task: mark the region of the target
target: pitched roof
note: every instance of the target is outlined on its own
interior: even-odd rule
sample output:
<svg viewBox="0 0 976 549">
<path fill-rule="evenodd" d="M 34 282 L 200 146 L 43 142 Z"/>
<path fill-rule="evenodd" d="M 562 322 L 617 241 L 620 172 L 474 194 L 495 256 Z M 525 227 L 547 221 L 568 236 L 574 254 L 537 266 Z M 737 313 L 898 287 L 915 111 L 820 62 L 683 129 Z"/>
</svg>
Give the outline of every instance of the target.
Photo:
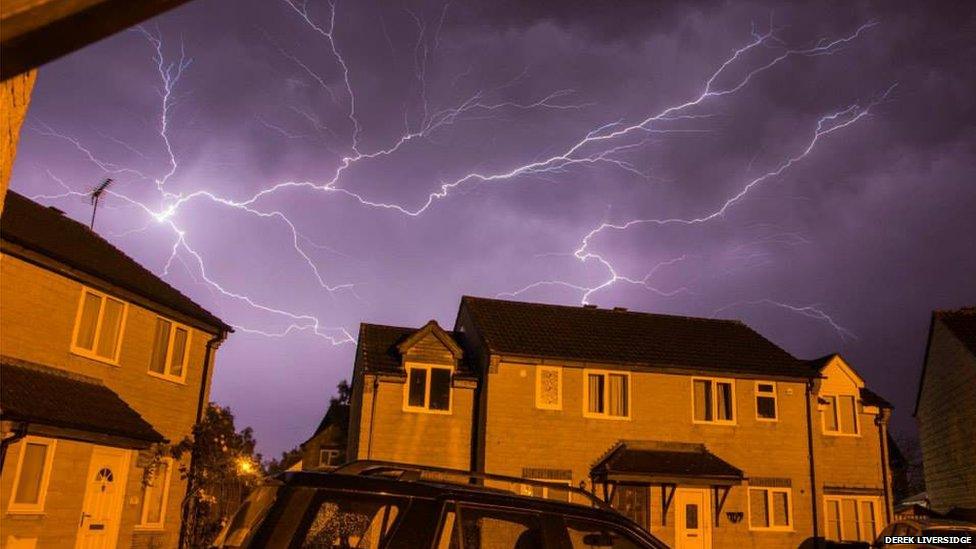
<svg viewBox="0 0 976 549">
<path fill-rule="evenodd" d="M 3 356 L 0 360 L 0 417 L 4 420 L 20 421 L 119 437 L 149 443 L 163 442 L 165 438 L 113 391 L 95 379 Z"/>
<path fill-rule="evenodd" d="M 336 400 L 332 400 L 327 410 L 320 423 L 313 434 L 309 439 L 310 440 L 331 426 L 337 426 L 344 434 L 348 429 L 350 409 L 349 404 L 341 404 Z"/>
<path fill-rule="evenodd" d="M 976 355 L 976 307 L 965 307 L 960 309 L 951 311 L 937 311 L 933 313 L 935 318 L 943 323 L 968 349 L 972 354 Z"/>
<path fill-rule="evenodd" d="M 357 350 L 359 360 L 366 372 L 373 373 L 402 373 L 399 345 L 423 328 L 402 327 L 362 323 L 360 327 Z M 460 348 L 461 333 L 452 331 L 447 333 Z M 461 361 L 459 368 L 459 373 L 466 373 L 470 371 L 465 361 Z"/>
<path fill-rule="evenodd" d="M 794 357 L 740 321 L 698 318 L 594 308 L 528 303 L 464 296 L 462 303 L 492 353 L 497 353 L 594 362 L 677 367 L 711 371 L 809 377 L 815 375 L 806 363 Z"/>
<path fill-rule="evenodd" d="M 892 404 L 876 393 L 865 387 L 859 389 L 861 402 L 867 406 L 875 406 L 882 408 L 893 409 L 894 407 Z"/>
<path fill-rule="evenodd" d="M 741 481 L 744 476 L 741 470 L 708 451 L 703 444 L 695 444 L 648 441 L 620 441 L 591 470 L 592 476 L 602 479 L 625 477 L 633 479 L 637 477 L 654 478 L 690 478 L 721 479 L 733 482 Z"/>
<path fill-rule="evenodd" d="M 8 191 L 0 224 L 2 239 L 39 253 L 73 268 L 104 280 L 218 329 L 233 331 L 230 326 L 174 288 L 83 224 L 73 220 L 54 208 L 45 207 L 13 191 Z"/>
</svg>

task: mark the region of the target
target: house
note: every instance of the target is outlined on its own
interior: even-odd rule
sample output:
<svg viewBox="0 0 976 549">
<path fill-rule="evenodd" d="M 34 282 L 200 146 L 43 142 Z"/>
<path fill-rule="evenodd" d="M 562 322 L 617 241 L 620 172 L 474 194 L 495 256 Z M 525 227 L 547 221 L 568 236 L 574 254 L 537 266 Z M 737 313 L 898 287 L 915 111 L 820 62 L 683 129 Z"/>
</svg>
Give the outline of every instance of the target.
<svg viewBox="0 0 976 549">
<path fill-rule="evenodd" d="M 329 470 L 346 461 L 347 437 L 349 422 L 349 405 L 332 399 L 325 415 L 311 437 L 300 445 L 302 458 L 298 470 Z"/>
<path fill-rule="evenodd" d="M 3 438 L 0 489 L 1 545 L 6 548 L 45 547 L 176 547 L 181 523 L 181 502 L 187 490 L 178 470 L 190 462 L 163 458 L 153 468 L 155 451 L 166 443 L 177 443 L 190 433 L 207 401 L 216 350 L 231 328 L 83 225 L 13 192 L 8 193 L 0 225 L 0 428 Z"/>
<path fill-rule="evenodd" d="M 891 405 L 867 388 L 862 377 L 838 354 L 810 361 L 795 358 L 741 322 L 632 312 L 622 308 L 568 307 L 463 296 L 453 330 L 444 330 L 434 320 L 419 328 L 361 324 L 353 375 L 348 447 L 349 459 L 387 460 L 476 471 L 546 481 L 552 488 L 523 488 L 540 496 L 565 499 L 570 496 L 559 486 L 582 486 L 602 497 L 663 540 L 676 547 L 793 547 L 820 539 L 871 540 L 891 518 L 891 496 L 886 444 Z"/>
<path fill-rule="evenodd" d="M 927 345 L 914 414 L 918 425 L 926 490 L 931 509 L 939 513 L 949 513 L 963 517 L 976 518 L 976 462 L 974 446 L 976 439 L 976 306 L 952 311 L 936 311 L 932 314 Z"/>
</svg>

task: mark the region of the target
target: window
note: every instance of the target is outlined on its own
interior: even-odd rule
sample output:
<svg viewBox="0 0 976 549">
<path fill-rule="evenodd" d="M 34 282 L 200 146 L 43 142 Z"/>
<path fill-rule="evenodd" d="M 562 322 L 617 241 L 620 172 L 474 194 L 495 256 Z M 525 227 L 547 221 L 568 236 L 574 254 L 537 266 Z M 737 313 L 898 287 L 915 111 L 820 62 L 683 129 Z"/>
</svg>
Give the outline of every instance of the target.
<svg viewBox="0 0 976 549">
<path fill-rule="evenodd" d="M 319 466 L 325 466 L 330 467 L 339 465 L 340 451 L 335 449 L 326 449 L 320 449 L 319 458 Z"/>
<path fill-rule="evenodd" d="M 630 417 L 630 400 L 629 396 L 630 388 L 630 372 L 612 372 L 584 370 L 584 376 L 586 381 L 584 385 L 584 416 L 617 419 L 626 419 Z"/>
<path fill-rule="evenodd" d="M 154 344 L 149 369 L 150 374 L 178 381 L 184 380 L 186 375 L 189 346 L 190 332 L 188 327 L 175 323 L 157 316 L 154 339 Z"/>
<path fill-rule="evenodd" d="M 568 488 L 572 485 L 570 480 L 563 480 L 563 481 L 548 479 L 528 479 L 534 480 L 538 483 L 544 483 L 548 485 L 532 484 L 523 484 L 521 487 L 522 494 L 535 497 L 570 502 L 570 492 Z"/>
<path fill-rule="evenodd" d="M 544 548 L 542 529 L 537 515 L 529 513 L 493 508 L 485 508 L 462 505 L 458 512 L 448 508 L 441 522 L 441 530 L 438 536 L 438 549 L 478 549 L 502 548 L 539 549 Z"/>
<path fill-rule="evenodd" d="M 638 549 L 645 544 L 636 542 L 627 534 L 616 527 L 605 523 L 574 518 L 566 518 L 566 526 L 572 549 L 608 548 L 621 549 Z"/>
<path fill-rule="evenodd" d="M 638 485 L 628 485 L 618 484 L 614 489 L 612 501 L 612 507 L 622 514 L 645 528 L 649 528 L 650 498 L 648 486 Z"/>
<path fill-rule="evenodd" d="M 754 529 L 792 531 L 791 494 L 790 489 L 776 488 L 749 488 L 749 528 Z"/>
<path fill-rule="evenodd" d="M 776 385 L 772 382 L 756 382 L 756 416 L 758 420 L 765 421 L 773 421 L 777 420 L 777 406 Z"/>
<path fill-rule="evenodd" d="M 117 363 L 127 310 L 127 303 L 84 287 L 77 314 L 71 350 L 76 354 L 113 364 Z"/>
<path fill-rule="evenodd" d="M 21 440 L 20 449 L 10 503 L 8 509 L 10 513 L 38 513 L 43 512 L 45 499 L 49 482 L 56 442 L 55 440 L 29 436 Z"/>
<path fill-rule="evenodd" d="M 562 408 L 561 380 L 562 369 L 559 367 L 543 366 L 538 366 L 536 370 L 536 407 L 540 409 L 559 410 Z"/>
<path fill-rule="evenodd" d="M 730 380 L 704 379 L 693 379 L 693 421 L 697 423 L 723 423 L 730 424 L 735 422 L 734 389 L 734 382 Z"/>
<path fill-rule="evenodd" d="M 382 547 L 386 544 L 399 516 L 400 507 L 397 501 L 381 497 L 370 497 L 358 495 L 354 497 L 326 493 L 323 499 L 316 503 L 317 507 L 300 547 L 309 549 L 326 548 L 375 548 Z"/>
<path fill-rule="evenodd" d="M 405 389 L 404 402 L 404 411 L 421 411 L 431 413 L 450 413 L 451 405 L 451 383 L 452 369 L 447 367 L 441 367 L 422 365 L 408 365 L 408 378 Z"/>
<path fill-rule="evenodd" d="M 859 541 L 872 542 L 876 539 L 879 529 L 878 521 L 879 499 L 873 497 L 838 496 L 825 498 L 827 533 L 827 538 L 832 541 Z"/>
<path fill-rule="evenodd" d="M 823 427 L 825 433 L 835 435 L 859 435 L 855 396 L 851 395 L 828 395 L 821 398 L 823 405 Z"/>
<path fill-rule="evenodd" d="M 172 458 L 163 458 L 149 477 L 148 483 L 142 488 L 140 528 L 163 528 L 173 465 Z"/>
</svg>

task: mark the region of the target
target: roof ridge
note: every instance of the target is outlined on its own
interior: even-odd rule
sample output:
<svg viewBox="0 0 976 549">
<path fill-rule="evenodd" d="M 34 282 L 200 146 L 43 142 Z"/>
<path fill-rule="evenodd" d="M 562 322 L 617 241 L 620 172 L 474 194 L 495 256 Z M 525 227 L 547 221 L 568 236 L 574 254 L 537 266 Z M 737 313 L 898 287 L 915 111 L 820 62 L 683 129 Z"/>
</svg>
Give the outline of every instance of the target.
<svg viewBox="0 0 976 549">
<path fill-rule="evenodd" d="M 540 308 L 561 308 L 619 315 L 630 314 L 628 315 L 650 316 L 681 319 L 693 321 L 730 323 L 749 327 L 739 319 L 733 319 L 695 316 L 624 309 L 600 308 L 595 306 L 554 304 L 492 298 L 468 295 L 462 295 L 462 301 L 488 301 Z"/>
<path fill-rule="evenodd" d="M 104 381 L 98 378 L 66 370 L 5 355 L 1 355 L 0 361 L 3 365 L 33 370 L 41 373 L 58 376 L 89 384 L 104 386 Z"/>
</svg>

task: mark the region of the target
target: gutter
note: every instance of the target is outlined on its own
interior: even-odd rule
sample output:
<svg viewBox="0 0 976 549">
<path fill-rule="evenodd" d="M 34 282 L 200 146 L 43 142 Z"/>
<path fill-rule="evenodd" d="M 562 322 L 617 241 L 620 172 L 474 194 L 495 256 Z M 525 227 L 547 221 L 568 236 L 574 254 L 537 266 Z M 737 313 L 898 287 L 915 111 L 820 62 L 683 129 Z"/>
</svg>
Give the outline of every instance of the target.
<svg viewBox="0 0 976 549">
<path fill-rule="evenodd" d="M 882 467 L 882 484 L 884 492 L 885 504 L 886 522 L 890 523 L 892 520 L 891 512 L 892 508 L 891 494 L 889 488 L 889 466 L 888 461 L 887 432 L 886 428 L 887 424 L 887 412 L 883 407 L 879 415 L 876 419 L 876 424 L 878 425 L 880 458 Z"/>
<path fill-rule="evenodd" d="M 812 412 L 811 408 L 812 386 L 813 381 L 809 381 L 806 385 L 806 413 L 807 427 L 808 459 L 810 472 L 812 512 L 813 538 L 815 546 L 820 546 L 819 541 L 819 508 L 817 498 L 817 492 L 815 458 L 813 444 Z"/>
</svg>

